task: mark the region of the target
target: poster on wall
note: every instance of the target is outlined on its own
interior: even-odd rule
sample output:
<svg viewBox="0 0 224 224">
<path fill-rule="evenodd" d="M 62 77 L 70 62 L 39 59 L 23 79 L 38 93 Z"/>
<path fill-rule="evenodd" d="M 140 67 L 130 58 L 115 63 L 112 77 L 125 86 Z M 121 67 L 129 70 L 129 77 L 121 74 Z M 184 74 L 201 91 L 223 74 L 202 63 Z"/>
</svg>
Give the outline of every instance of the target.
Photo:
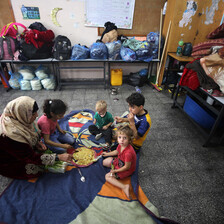
<svg viewBox="0 0 224 224">
<path fill-rule="evenodd" d="M 184 27 L 184 26 L 186 27 L 189 23 L 190 25 L 192 21 L 192 17 L 195 15 L 198 5 L 197 7 L 197 2 L 196 2 L 192 0 L 188 1 L 187 0 L 186 9 L 183 14 L 182 18 L 179 22 L 179 27 Z M 191 28 L 191 27 L 192 26 L 188 27 Z"/>
<path fill-rule="evenodd" d="M 37 7 L 27 7 L 23 5 L 22 4 L 21 10 L 23 17 L 23 19 L 40 19 L 40 17 L 39 8 Z"/>
<path fill-rule="evenodd" d="M 132 29 L 133 19 L 134 12 L 135 0 L 113 0 L 115 1 L 107 0 L 86 0 L 86 15 L 85 26 L 102 27 L 104 27 L 104 24 L 109 21 L 116 24 L 115 25 L 119 28 L 126 29 Z"/>
</svg>

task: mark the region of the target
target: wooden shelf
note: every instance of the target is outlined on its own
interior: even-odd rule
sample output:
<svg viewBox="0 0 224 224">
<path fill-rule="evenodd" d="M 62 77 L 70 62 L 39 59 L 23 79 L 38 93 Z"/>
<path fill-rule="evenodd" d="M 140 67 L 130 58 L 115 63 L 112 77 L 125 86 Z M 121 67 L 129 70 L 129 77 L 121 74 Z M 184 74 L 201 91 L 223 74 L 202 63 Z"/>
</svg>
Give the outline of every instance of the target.
<svg viewBox="0 0 224 224">
<path fill-rule="evenodd" d="M 181 62 L 189 62 L 194 60 L 194 58 L 193 57 L 183 56 L 177 56 L 176 53 L 174 53 L 168 52 L 168 55 L 177 60 Z"/>
</svg>

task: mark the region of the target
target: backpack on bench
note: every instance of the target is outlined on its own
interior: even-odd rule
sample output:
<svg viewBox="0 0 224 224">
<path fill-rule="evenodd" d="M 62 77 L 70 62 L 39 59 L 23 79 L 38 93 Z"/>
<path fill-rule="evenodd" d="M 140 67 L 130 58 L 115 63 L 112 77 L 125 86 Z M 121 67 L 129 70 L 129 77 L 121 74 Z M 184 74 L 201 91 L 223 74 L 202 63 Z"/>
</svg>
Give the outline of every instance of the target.
<svg viewBox="0 0 224 224">
<path fill-rule="evenodd" d="M 66 60 L 70 59 L 72 50 L 71 43 L 71 41 L 65 36 L 60 35 L 56 37 L 55 42 L 53 48 L 53 57 L 58 60 Z"/>
<path fill-rule="evenodd" d="M 19 23 L 11 23 L 13 22 L 9 23 L 2 28 L 0 35 L 0 60 L 13 60 L 14 58 L 14 54 L 18 47 L 18 43 L 17 39 L 18 33 L 18 26 L 22 27 L 23 29 L 23 33 L 26 29 L 26 28 L 23 24 Z"/>
<path fill-rule="evenodd" d="M 18 44 L 16 39 L 11 38 L 13 37 L 6 36 L 4 37 L 0 37 L 0 60 L 13 60 L 14 58 L 14 54 L 17 49 L 17 44 Z"/>
</svg>

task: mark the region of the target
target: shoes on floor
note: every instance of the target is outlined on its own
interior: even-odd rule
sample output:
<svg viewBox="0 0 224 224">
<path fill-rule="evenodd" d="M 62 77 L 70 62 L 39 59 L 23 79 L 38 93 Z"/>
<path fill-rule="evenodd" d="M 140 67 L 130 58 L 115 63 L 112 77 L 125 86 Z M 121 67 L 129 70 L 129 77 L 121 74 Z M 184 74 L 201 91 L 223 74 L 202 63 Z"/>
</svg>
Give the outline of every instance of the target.
<svg viewBox="0 0 224 224">
<path fill-rule="evenodd" d="M 97 140 L 98 140 L 102 137 L 102 133 L 100 133 L 96 135 L 95 138 Z"/>
<path fill-rule="evenodd" d="M 118 93 L 118 88 L 112 88 L 111 91 L 112 96 L 113 95 L 117 95 Z"/>
</svg>

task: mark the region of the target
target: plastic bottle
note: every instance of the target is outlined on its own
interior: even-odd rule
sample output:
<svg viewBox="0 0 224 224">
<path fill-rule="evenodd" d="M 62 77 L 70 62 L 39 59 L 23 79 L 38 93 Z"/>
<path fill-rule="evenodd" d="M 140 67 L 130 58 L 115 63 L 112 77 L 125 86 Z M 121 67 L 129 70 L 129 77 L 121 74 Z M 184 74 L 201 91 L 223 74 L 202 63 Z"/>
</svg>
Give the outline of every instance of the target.
<svg viewBox="0 0 224 224">
<path fill-rule="evenodd" d="M 180 40 L 178 43 L 178 45 L 176 53 L 177 56 L 182 56 L 182 48 L 184 44 L 183 40 Z"/>
<path fill-rule="evenodd" d="M 136 92 L 141 93 L 141 89 L 137 86 L 135 87 L 136 91 Z"/>
</svg>

